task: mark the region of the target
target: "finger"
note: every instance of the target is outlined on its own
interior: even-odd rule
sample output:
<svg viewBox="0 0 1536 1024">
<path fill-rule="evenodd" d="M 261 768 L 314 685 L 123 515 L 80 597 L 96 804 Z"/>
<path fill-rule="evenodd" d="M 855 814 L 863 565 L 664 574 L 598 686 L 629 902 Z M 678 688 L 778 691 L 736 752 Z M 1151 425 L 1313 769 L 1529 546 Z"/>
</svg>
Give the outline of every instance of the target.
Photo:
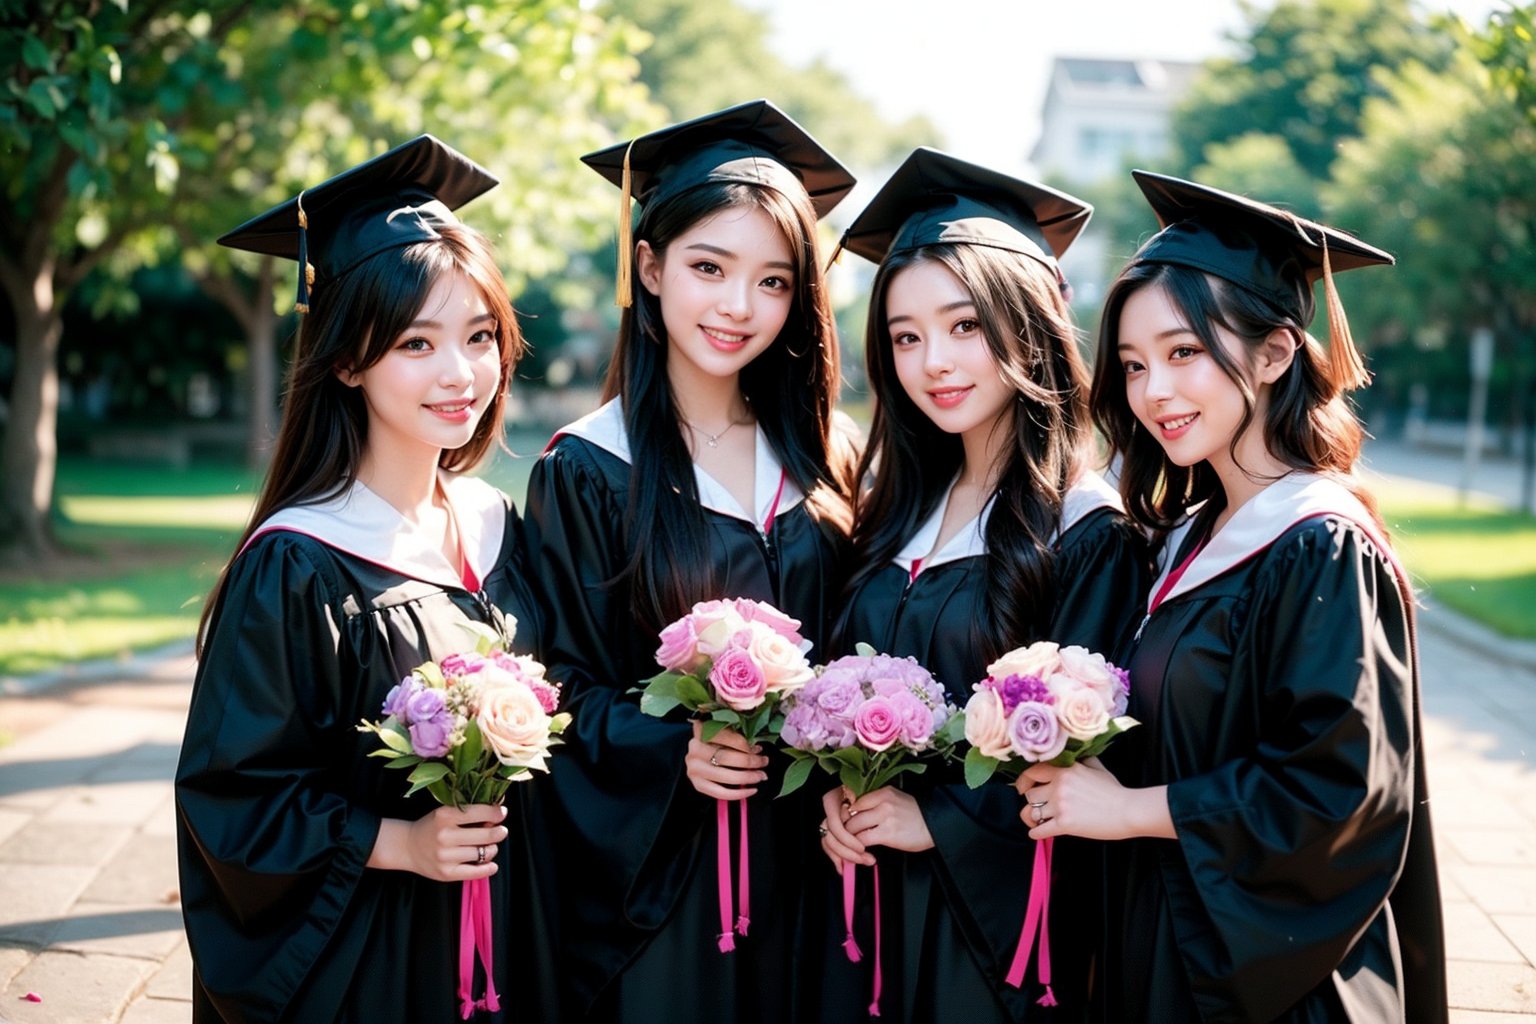
<svg viewBox="0 0 1536 1024">
<path fill-rule="evenodd" d="M 829 845 L 824 836 L 821 845 L 824 853 L 828 858 L 838 875 L 842 874 L 846 860 L 834 852 L 835 846 Z"/>
<path fill-rule="evenodd" d="M 497 864 L 493 860 L 488 858 L 484 864 L 462 863 L 446 866 L 443 873 L 442 881 L 468 880 L 478 878 L 487 878 L 497 873 L 499 869 Z"/>
<path fill-rule="evenodd" d="M 1041 763 L 1032 765 L 1022 774 L 1035 783 L 1042 784 L 1051 782 L 1063 769 L 1047 764 Z"/>
<path fill-rule="evenodd" d="M 856 814 L 863 813 L 883 806 L 890 800 L 888 789 L 882 788 L 855 800 L 850 807 L 850 814 Z"/>
<path fill-rule="evenodd" d="M 503 826 L 492 826 L 490 827 L 461 827 L 453 830 L 449 837 L 450 845 L 460 847 L 472 847 L 482 845 L 493 845 L 503 841 L 509 836 L 509 830 Z"/>
<path fill-rule="evenodd" d="M 724 764 L 714 765 L 706 763 L 698 767 L 695 776 L 700 779 L 728 786 L 742 786 L 753 785 L 765 781 L 767 777 L 766 772 L 756 769 L 731 767 Z"/>
<path fill-rule="evenodd" d="M 493 825 L 504 820 L 508 811 L 505 805 L 473 804 L 457 808 L 445 808 L 460 826 L 470 826 Z"/>
<path fill-rule="evenodd" d="M 710 742 L 719 747 L 747 752 L 751 752 L 755 749 L 761 749 L 748 744 L 741 734 L 732 729 L 721 729 Z"/>
<path fill-rule="evenodd" d="M 747 788 L 727 787 L 716 782 L 703 779 L 696 779 L 694 784 L 696 790 L 704 796 L 716 799 L 730 801 L 743 800 L 755 795 L 758 791 L 755 787 Z"/>
<path fill-rule="evenodd" d="M 1040 840 L 1066 834 L 1054 818 L 1049 818 L 1039 825 L 1032 827 L 1028 833 L 1029 837 L 1034 840 Z"/>
<path fill-rule="evenodd" d="M 713 766 L 726 766 L 735 768 L 754 769 L 766 768 L 769 759 L 763 755 L 750 753 L 746 749 L 718 746 L 706 747 L 704 759 Z"/>
<path fill-rule="evenodd" d="M 823 794 L 822 802 L 825 815 L 829 822 L 834 819 L 841 820 L 842 790 L 838 789 L 830 790 Z"/>
<path fill-rule="evenodd" d="M 849 819 L 845 824 L 847 831 L 862 843 L 868 845 L 869 841 L 863 834 L 879 826 L 884 816 L 871 813 L 861 813 Z"/>
<path fill-rule="evenodd" d="M 836 838 L 840 845 L 856 852 L 863 852 L 863 845 L 847 827 L 845 823 L 835 813 L 828 816 L 825 825 L 830 835 Z"/>
<path fill-rule="evenodd" d="M 860 863 L 866 855 L 862 847 L 851 847 L 837 840 L 830 832 L 821 839 L 823 850 L 836 861 L 848 863 Z"/>
</svg>

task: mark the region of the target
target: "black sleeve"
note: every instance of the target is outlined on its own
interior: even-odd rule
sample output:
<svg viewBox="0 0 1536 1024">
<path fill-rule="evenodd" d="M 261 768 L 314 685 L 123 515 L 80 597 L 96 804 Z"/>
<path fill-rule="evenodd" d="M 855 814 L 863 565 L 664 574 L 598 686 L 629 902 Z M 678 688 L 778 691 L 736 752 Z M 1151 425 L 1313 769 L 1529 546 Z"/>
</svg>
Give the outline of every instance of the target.
<svg viewBox="0 0 1536 1024">
<path fill-rule="evenodd" d="M 302 541 L 279 535 L 258 540 L 232 566 L 198 669 L 175 786 L 184 919 L 201 984 L 227 1020 L 276 1020 L 343 920 L 378 835 L 380 817 L 341 796 L 336 779 L 354 748 L 342 644 L 342 599 L 308 555 Z"/>
<path fill-rule="evenodd" d="M 1408 615 L 1391 566 L 1356 527 L 1330 519 L 1307 525 L 1283 537 L 1256 578 L 1246 620 L 1241 623 L 1229 683 L 1255 693 L 1261 732 L 1251 754 L 1228 761 L 1214 771 L 1173 782 L 1167 800 L 1189 877 L 1169 886 L 1174 906 L 1196 900 L 1204 914 L 1174 916 L 1179 943 L 1197 1003 L 1214 1016 L 1239 1008 L 1245 1019 L 1272 1019 L 1327 978 L 1389 898 L 1403 865 L 1415 795 L 1414 679 Z"/>
<path fill-rule="evenodd" d="M 1099 509 L 1075 525 L 1060 540 L 1055 570 L 1056 592 L 1052 625 L 1046 637 L 1064 646 L 1078 645 L 1100 654 L 1115 664 L 1122 665 L 1144 610 L 1151 581 L 1151 556 L 1145 536 L 1127 519 L 1113 509 Z"/>
</svg>

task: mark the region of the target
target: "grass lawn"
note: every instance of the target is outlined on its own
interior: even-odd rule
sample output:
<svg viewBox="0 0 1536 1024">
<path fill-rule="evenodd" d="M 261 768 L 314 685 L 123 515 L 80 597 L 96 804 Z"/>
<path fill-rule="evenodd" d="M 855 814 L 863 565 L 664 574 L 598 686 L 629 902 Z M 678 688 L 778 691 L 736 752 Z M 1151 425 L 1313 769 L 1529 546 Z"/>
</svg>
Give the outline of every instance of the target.
<svg viewBox="0 0 1536 1024">
<path fill-rule="evenodd" d="M 1476 504 L 1460 507 L 1452 491 L 1395 480 L 1374 487 L 1396 546 L 1417 583 L 1429 590 L 1431 599 L 1479 621 L 1508 636 L 1536 640 L 1536 517 L 1505 511 L 1493 505 Z"/>
</svg>

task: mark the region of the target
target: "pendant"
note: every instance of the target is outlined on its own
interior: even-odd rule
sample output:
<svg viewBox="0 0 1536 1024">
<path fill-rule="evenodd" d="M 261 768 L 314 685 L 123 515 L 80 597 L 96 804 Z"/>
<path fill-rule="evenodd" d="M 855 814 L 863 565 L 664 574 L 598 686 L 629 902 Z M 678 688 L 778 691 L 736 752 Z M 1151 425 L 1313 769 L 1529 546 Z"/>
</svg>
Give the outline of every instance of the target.
<svg viewBox="0 0 1536 1024">
<path fill-rule="evenodd" d="M 718 448 L 718 436 L 707 436 L 706 442 L 708 447 L 713 448 Z"/>
</svg>

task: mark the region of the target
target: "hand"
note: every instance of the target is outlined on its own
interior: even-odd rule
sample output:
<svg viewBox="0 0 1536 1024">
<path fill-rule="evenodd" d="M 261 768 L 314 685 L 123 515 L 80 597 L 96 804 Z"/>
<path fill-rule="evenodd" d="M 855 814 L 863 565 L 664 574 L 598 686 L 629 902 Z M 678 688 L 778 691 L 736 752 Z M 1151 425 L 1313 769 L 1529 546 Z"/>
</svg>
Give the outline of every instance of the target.
<svg viewBox="0 0 1536 1024">
<path fill-rule="evenodd" d="M 890 787 L 883 787 L 853 801 L 846 820 L 847 830 L 866 847 L 878 845 L 913 853 L 933 849 L 934 842 L 915 798 L 904 792 Z M 874 863 L 872 855 L 866 863 Z"/>
<path fill-rule="evenodd" d="M 851 794 L 846 788 L 840 787 L 827 792 L 822 799 L 825 816 L 820 828 L 824 830 L 821 839 L 822 848 L 832 862 L 835 869 L 841 874 L 846 863 L 872 865 L 876 862 L 874 856 L 866 851 L 863 843 L 848 830 L 847 823 L 853 801 Z"/>
<path fill-rule="evenodd" d="M 442 806 L 413 822 L 400 819 L 383 819 L 368 867 L 390 870 L 406 870 L 437 881 L 456 881 L 489 877 L 497 872 L 497 845 L 508 837 L 508 829 L 502 824 L 507 812 L 505 806 L 467 805 L 461 808 Z"/>
<path fill-rule="evenodd" d="M 762 754 L 760 745 L 749 745 L 739 733 L 731 729 L 722 729 L 708 744 L 701 739 L 702 722 L 693 721 L 692 734 L 685 757 L 685 772 L 692 786 L 704 796 L 728 801 L 743 800 L 757 793 L 756 784 L 766 780 L 767 757 Z"/>
<path fill-rule="evenodd" d="M 1167 804 L 1166 787 L 1126 788 L 1096 759 L 1090 758 L 1065 769 L 1043 764 L 1033 765 L 1020 776 L 1015 785 L 1027 802 L 1019 816 L 1030 827 L 1029 836 L 1036 840 L 1059 835 L 1074 835 L 1092 839 L 1115 840 L 1138 837 L 1177 838 Z"/>
</svg>

